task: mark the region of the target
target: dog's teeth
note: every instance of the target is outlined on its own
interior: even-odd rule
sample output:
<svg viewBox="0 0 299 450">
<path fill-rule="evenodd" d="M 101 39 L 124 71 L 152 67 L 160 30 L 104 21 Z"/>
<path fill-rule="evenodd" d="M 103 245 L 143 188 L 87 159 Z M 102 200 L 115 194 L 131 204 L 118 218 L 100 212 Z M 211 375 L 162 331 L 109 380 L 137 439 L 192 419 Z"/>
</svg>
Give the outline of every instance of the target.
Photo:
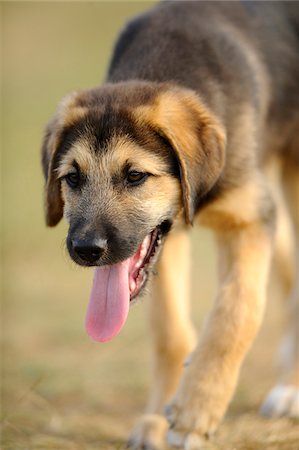
<svg viewBox="0 0 299 450">
<path fill-rule="evenodd" d="M 151 243 L 151 235 L 147 235 L 145 239 L 143 241 L 141 246 L 139 255 L 139 259 L 136 264 L 136 268 L 140 268 L 145 257 L 148 251 L 149 247 Z"/>
<path fill-rule="evenodd" d="M 131 293 L 135 291 L 136 287 L 136 283 L 134 279 L 131 279 L 130 282 L 130 289 Z"/>
<path fill-rule="evenodd" d="M 146 252 L 150 244 L 151 240 L 151 236 L 149 235 L 147 235 L 143 241 L 142 246 L 141 252 L 145 251 L 143 252 L 147 253 Z"/>
<path fill-rule="evenodd" d="M 136 262 L 135 267 L 137 269 L 139 269 L 141 267 L 144 257 L 141 251 L 140 256 L 140 257 L 138 261 Z"/>
<path fill-rule="evenodd" d="M 140 252 L 140 259 L 137 264 L 139 264 L 139 262 L 141 266 L 141 262 L 143 260 L 146 255 L 147 251 L 147 250 L 148 249 L 143 247 Z"/>
</svg>

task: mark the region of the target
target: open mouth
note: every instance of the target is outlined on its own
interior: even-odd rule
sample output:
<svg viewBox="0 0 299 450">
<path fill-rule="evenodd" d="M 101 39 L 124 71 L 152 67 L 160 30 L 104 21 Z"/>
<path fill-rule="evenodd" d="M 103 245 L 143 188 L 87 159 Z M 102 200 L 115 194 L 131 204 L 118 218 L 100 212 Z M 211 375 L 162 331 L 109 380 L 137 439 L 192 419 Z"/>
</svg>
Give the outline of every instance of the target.
<svg viewBox="0 0 299 450">
<path fill-rule="evenodd" d="M 147 279 L 150 268 L 155 261 L 155 257 L 162 241 L 162 231 L 160 227 L 156 227 L 150 234 L 148 234 L 145 238 L 139 247 L 138 250 L 133 257 L 130 258 L 129 273 L 129 281 L 130 297 L 130 301 L 134 300 L 139 294 Z"/>
<path fill-rule="evenodd" d="M 151 269 L 156 261 L 163 238 L 170 229 L 171 223 L 167 221 L 158 226 L 144 238 L 137 251 L 134 255 L 122 262 L 109 266 L 96 267 L 92 290 L 86 317 L 86 328 L 88 335 L 97 341 L 105 342 L 118 334 L 125 322 L 127 317 L 130 304 L 140 293 L 145 284 Z"/>
</svg>

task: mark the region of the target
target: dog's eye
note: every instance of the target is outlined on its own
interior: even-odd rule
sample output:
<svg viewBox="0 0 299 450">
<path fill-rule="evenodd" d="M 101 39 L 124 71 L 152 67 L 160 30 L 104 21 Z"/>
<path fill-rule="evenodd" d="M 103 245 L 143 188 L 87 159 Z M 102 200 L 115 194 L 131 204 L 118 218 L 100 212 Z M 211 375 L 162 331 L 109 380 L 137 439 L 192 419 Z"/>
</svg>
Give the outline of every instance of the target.
<svg viewBox="0 0 299 450">
<path fill-rule="evenodd" d="M 74 172 L 72 172 L 66 175 L 65 178 L 65 179 L 67 183 L 71 188 L 75 188 L 78 187 L 80 180 L 80 176 L 78 171 Z"/>
<path fill-rule="evenodd" d="M 148 176 L 148 174 L 146 173 L 136 171 L 132 171 L 127 174 L 127 181 L 129 185 L 134 186 L 138 185 L 144 182 Z"/>
</svg>

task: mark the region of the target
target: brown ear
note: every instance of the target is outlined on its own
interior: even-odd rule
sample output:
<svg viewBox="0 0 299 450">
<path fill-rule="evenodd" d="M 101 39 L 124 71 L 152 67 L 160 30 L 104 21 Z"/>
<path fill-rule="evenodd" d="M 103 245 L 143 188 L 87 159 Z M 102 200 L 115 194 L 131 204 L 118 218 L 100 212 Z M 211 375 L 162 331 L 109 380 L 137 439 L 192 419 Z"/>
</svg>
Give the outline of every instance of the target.
<svg viewBox="0 0 299 450">
<path fill-rule="evenodd" d="M 223 126 L 194 92 L 190 90 L 173 87 L 168 88 L 157 95 L 155 106 L 143 110 L 151 124 L 155 124 L 157 131 L 170 143 L 179 164 L 183 200 L 186 222 L 191 223 L 201 200 L 211 189 L 218 179 L 224 166 L 225 156 L 226 135 Z"/>
<path fill-rule="evenodd" d="M 44 137 L 42 147 L 42 162 L 43 170 L 46 182 L 45 187 L 45 212 L 46 224 L 49 226 L 54 226 L 59 222 L 63 215 L 63 203 L 60 190 L 60 183 L 56 176 L 53 166 L 53 161 L 59 146 L 59 138 L 60 130 L 58 118 L 56 114 L 47 126 Z"/>
<path fill-rule="evenodd" d="M 45 187 L 45 210 L 46 224 L 49 226 L 55 226 L 61 219 L 63 215 L 63 206 L 64 206 L 61 194 L 61 189 L 60 182 L 57 177 L 55 164 L 59 151 L 62 146 L 63 136 L 63 132 L 66 127 L 71 125 L 82 113 L 82 107 L 76 107 L 76 99 L 78 94 L 76 92 L 69 95 L 62 100 L 54 117 L 51 119 L 46 128 L 42 146 L 42 162 L 43 170 L 46 182 Z"/>
</svg>

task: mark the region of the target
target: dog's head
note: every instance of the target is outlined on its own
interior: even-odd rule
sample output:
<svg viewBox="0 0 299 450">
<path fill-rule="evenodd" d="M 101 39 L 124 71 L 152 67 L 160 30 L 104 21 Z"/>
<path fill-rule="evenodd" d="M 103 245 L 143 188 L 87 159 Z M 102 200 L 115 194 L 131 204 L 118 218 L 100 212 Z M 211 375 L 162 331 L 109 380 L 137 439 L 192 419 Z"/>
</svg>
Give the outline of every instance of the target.
<svg viewBox="0 0 299 450">
<path fill-rule="evenodd" d="M 116 334 L 125 320 L 129 302 L 141 292 L 164 239 L 177 217 L 183 212 L 187 223 L 191 223 L 200 201 L 215 184 L 223 168 L 225 135 L 221 126 L 193 92 L 169 85 L 140 82 L 123 82 L 72 94 L 63 100 L 46 130 L 43 147 L 43 166 L 46 179 L 46 218 L 48 226 L 56 225 L 64 215 L 69 224 L 67 246 L 72 259 L 80 265 L 100 267 L 96 273 L 87 321 L 88 333 L 97 340 L 106 340 Z"/>
</svg>

